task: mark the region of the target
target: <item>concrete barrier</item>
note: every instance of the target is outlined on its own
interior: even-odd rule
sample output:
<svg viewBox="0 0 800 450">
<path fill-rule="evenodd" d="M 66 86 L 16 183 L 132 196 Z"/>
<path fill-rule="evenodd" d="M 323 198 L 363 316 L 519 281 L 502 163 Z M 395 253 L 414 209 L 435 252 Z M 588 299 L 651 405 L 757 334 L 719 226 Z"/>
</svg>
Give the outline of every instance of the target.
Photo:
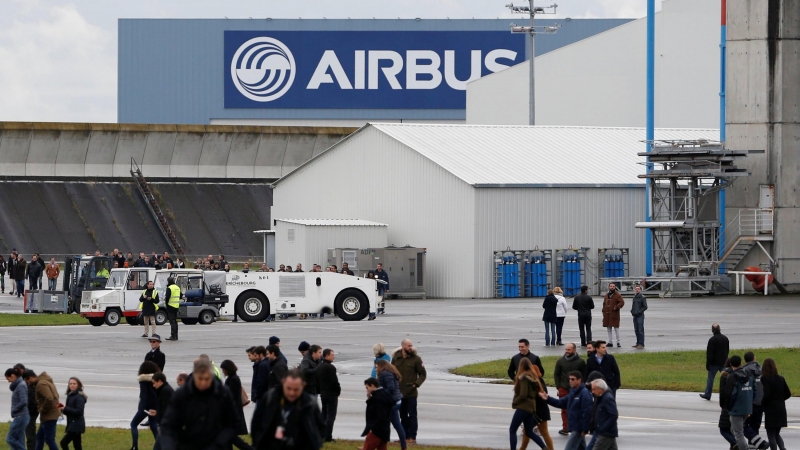
<svg viewBox="0 0 800 450">
<path fill-rule="evenodd" d="M 13 177 L 37 177 L 49 179 L 74 178 L 129 178 L 131 157 L 141 166 L 145 177 L 158 180 L 177 179 L 255 179 L 269 181 L 278 179 L 354 131 L 356 128 L 326 127 L 270 127 L 248 126 L 53 123 L 0 122 L 0 176 Z"/>
</svg>

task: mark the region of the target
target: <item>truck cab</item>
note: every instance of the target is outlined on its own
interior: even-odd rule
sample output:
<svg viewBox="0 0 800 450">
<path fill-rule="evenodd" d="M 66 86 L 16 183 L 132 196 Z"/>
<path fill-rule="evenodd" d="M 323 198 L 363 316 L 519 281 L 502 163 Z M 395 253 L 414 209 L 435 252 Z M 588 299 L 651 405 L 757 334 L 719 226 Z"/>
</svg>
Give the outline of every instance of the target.
<svg viewBox="0 0 800 450">
<path fill-rule="evenodd" d="M 181 301 L 179 305 L 178 318 L 186 325 L 205 324 L 211 324 L 220 314 L 220 309 L 228 303 L 228 296 L 225 292 L 226 286 L 225 272 L 205 271 L 194 269 L 169 269 L 156 271 L 154 285 L 159 294 L 161 300 L 159 307 L 165 310 L 166 304 L 169 294 L 167 287 L 169 278 L 172 278 L 181 291 Z"/>
<path fill-rule="evenodd" d="M 124 268 L 120 269 L 111 269 L 103 289 L 83 290 L 79 308 L 80 315 L 87 318 L 92 325 L 99 326 L 105 323 L 111 326 L 115 326 L 124 318 L 129 325 L 135 325 L 139 324 L 138 316 L 140 315 L 139 302 L 142 291 L 146 288 L 148 281 L 154 280 L 156 272 L 155 268 Z M 164 311 L 158 310 L 155 321 L 160 325 L 166 322 L 166 315 Z M 92 278 L 86 279 L 91 283 Z"/>
</svg>

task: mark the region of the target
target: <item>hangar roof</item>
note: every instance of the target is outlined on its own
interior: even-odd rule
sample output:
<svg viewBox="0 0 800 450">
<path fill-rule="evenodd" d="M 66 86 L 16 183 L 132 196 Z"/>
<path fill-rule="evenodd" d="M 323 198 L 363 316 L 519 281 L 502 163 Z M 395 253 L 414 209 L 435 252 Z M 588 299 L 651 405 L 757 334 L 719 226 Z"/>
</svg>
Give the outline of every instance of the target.
<svg viewBox="0 0 800 450">
<path fill-rule="evenodd" d="M 644 150 L 645 128 L 566 127 L 548 126 L 534 126 L 390 124 L 377 123 L 369 125 L 403 143 L 466 182 L 476 187 L 623 186 L 643 186 L 645 182 L 637 177 L 645 171 L 643 159 L 636 154 Z M 656 139 L 673 140 L 703 139 L 714 140 L 719 138 L 719 129 L 656 129 Z"/>
<path fill-rule="evenodd" d="M 386 224 L 364 220 L 356 219 L 274 219 L 278 221 L 307 226 L 383 226 L 383 227 L 387 226 Z"/>
</svg>

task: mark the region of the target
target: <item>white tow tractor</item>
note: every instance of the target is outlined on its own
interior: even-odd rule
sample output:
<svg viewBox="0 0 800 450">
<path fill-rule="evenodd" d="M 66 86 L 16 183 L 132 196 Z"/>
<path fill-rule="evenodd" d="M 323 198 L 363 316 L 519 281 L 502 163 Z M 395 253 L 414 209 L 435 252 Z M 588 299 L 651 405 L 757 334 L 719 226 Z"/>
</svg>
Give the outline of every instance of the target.
<svg viewBox="0 0 800 450">
<path fill-rule="evenodd" d="M 270 314 L 297 314 L 334 313 L 341 319 L 347 321 L 357 321 L 366 318 L 368 314 L 376 312 L 378 302 L 377 283 L 374 279 L 346 275 L 330 272 L 310 272 L 296 273 L 274 272 L 232 272 L 226 274 L 226 292 L 233 301 L 221 310 L 223 315 L 236 315 L 245 321 L 252 322 L 264 321 Z"/>
<path fill-rule="evenodd" d="M 213 323 L 216 318 L 220 316 L 220 310 L 229 302 L 229 297 L 226 293 L 226 273 L 217 271 L 205 271 L 193 269 L 170 269 L 156 271 L 154 287 L 158 292 L 160 300 L 159 311 L 165 311 L 166 303 L 168 296 L 168 280 L 171 276 L 181 291 L 181 299 L 177 318 L 187 325 L 194 325 L 198 323 L 206 325 Z"/>
<path fill-rule="evenodd" d="M 142 291 L 146 288 L 148 281 L 154 280 L 157 271 L 153 268 L 125 268 L 112 270 L 103 290 L 82 290 L 79 313 L 83 317 L 87 318 L 92 326 L 100 326 L 104 323 L 110 326 L 116 326 L 124 318 L 129 325 L 136 325 L 140 323 L 138 316 L 140 315 L 139 302 Z M 156 323 L 161 326 L 167 321 L 165 310 L 161 309 L 156 312 Z"/>
</svg>

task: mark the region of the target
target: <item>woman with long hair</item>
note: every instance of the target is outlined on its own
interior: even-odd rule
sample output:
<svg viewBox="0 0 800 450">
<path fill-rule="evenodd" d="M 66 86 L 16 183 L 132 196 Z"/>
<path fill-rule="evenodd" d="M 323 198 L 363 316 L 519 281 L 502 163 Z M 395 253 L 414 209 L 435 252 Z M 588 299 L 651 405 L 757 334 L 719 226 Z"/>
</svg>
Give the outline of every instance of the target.
<svg viewBox="0 0 800 450">
<path fill-rule="evenodd" d="M 400 391 L 400 381 L 402 381 L 402 377 L 397 368 L 388 361 L 384 359 L 379 359 L 375 362 L 378 379 L 381 387 L 389 393 L 395 402 L 391 411 L 390 420 L 398 435 L 401 447 L 404 450 L 407 448 L 406 436 L 400 418 L 399 411 L 401 403 L 402 395 Z"/>
<path fill-rule="evenodd" d="M 236 418 L 236 435 L 230 443 L 240 449 L 253 449 L 239 436 L 248 434 L 247 425 L 243 409 L 243 394 L 242 384 L 240 378 L 237 374 L 238 368 L 232 360 L 225 360 L 221 363 L 220 368 L 226 377 L 224 384 L 228 389 L 232 395 L 237 417 Z"/>
<path fill-rule="evenodd" d="M 158 437 L 158 422 L 154 417 L 150 417 L 146 411 L 152 410 L 156 410 L 158 406 L 157 394 L 152 384 L 152 376 L 156 373 L 161 371 L 154 361 L 145 361 L 140 365 L 137 378 L 140 391 L 137 411 L 130 424 L 132 439 L 132 445 L 131 450 L 138 450 L 138 426 L 144 419 L 149 417 L 149 427 L 153 435 L 154 439 Z"/>
<path fill-rule="evenodd" d="M 553 289 L 549 289 L 542 305 L 544 311 L 542 319 L 545 324 L 545 339 L 546 341 L 545 346 L 556 346 L 556 333 L 557 313 L 558 299 L 555 297 Z"/>
<path fill-rule="evenodd" d="M 516 450 L 517 440 L 517 431 L 522 424 L 524 427 L 524 435 L 535 442 L 542 450 L 547 448 L 544 441 L 534 433 L 533 428 L 538 424 L 537 415 L 537 402 L 538 394 L 541 390 L 540 379 L 536 374 L 533 364 L 527 358 L 523 358 L 519 365 L 513 388 L 514 396 L 512 403 L 512 407 L 515 411 L 509 428 L 510 442 L 510 446 L 511 450 Z"/>
<path fill-rule="evenodd" d="M 560 287 L 555 287 L 553 290 L 555 298 L 557 299 L 556 314 L 556 335 L 557 333 L 556 345 L 564 345 L 562 342 L 562 333 L 563 327 L 565 320 L 567 314 L 568 308 L 567 302 Z"/>
<path fill-rule="evenodd" d="M 69 450 L 69 442 L 72 442 L 75 450 L 82 450 L 82 445 L 81 436 L 85 431 L 85 426 L 84 411 L 86 402 L 88 398 L 83 391 L 83 386 L 80 380 L 75 377 L 69 378 L 68 387 L 66 393 L 65 404 L 61 409 L 61 413 L 66 416 L 66 425 L 65 434 L 60 443 L 62 450 Z"/>
<path fill-rule="evenodd" d="M 787 427 L 787 414 L 785 402 L 791 397 L 791 392 L 784 377 L 778 374 L 778 370 L 775 362 L 772 358 L 768 358 L 763 361 L 761 381 L 764 391 L 762 403 L 765 417 L 765 426 L 771 450 L 785 450 L 783 439 L 780 435 L 781 428 Z"/>
</svg>

